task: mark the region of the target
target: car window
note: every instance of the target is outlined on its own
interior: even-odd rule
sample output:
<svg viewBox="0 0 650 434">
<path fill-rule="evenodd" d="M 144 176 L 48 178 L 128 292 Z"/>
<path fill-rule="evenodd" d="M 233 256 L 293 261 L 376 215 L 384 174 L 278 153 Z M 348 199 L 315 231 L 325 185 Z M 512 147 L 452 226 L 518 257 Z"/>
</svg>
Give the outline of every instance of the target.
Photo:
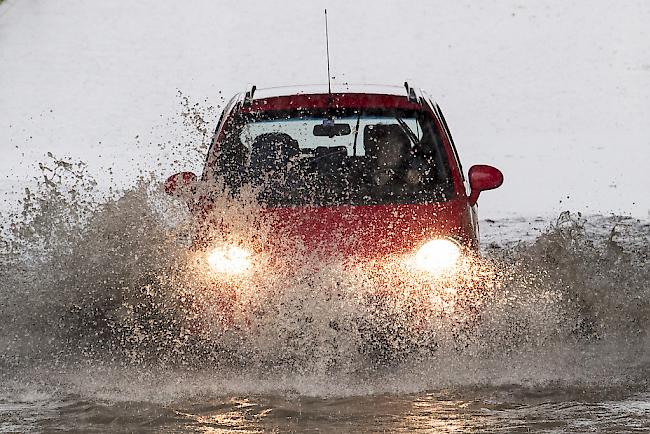
<svg viewBox="0 0 650 434">
<path fill-rule="evenodd" d="M 367 127 L 375 125 L 393 125 L 400 127 L 395 117 L 361 116 L 337 118 L 336 123 L 349 124 L 351 132 L 349 135 L 331 137 L 325 136 L 319 137 L 313 135 L 314 127 L 323 123 L 323 118 L 317 118 L 261 120 L 247 123 L 242 130 L 240 137 L 242 143 L 252 144 L 257 136 L 267 133 L 285 133 L 295 139 L 302 150 L 315 149 L 321 147 L 345 147 L 347 156 L 365 156 L 364 142 L 366 138 Z M 421 140 L 421 133 L 418 122 L 415 118 L 402 119 L 414 134 L 417 140 Z"/>
<path fill-rule="evenodd" d="M 243 183 L 252 184 L 260 190 L 259 200 L 267 205 L 276 206 L 312 204 L 317 205 L 415 203 L 447 200 L 453 196 L 453 191 L 448 162 L 433 121 L 428 113 L 411 111 L 382 110 L 346 111 L 340 110 L 334 113 L 313 111 L 271 112 L 243 115 L 232 131 L 225 135 L 228 139 L 222 145 L 221 161 L 217 169 L 227 185 L 235 192 Z M 340 127 L 336 133 L 327 126 Z"/>
</svg>

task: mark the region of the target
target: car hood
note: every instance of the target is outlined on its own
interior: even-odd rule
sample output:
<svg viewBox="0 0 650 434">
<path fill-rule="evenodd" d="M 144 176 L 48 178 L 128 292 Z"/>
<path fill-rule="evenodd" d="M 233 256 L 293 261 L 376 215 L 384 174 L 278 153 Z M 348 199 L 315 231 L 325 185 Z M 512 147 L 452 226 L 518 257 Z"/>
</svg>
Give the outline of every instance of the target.
<svg viewBox="0 0 650 434">
<path fill-rule="evenodd" d="M 393 254 L 411 253 L 430 238 L 438 236 L 450 236 L 467 246 L 474 246 L 476 239 L 471 225 L 470 210 L 465 200 L 454 200 L 443 203 L 355 206 L 268 208 L 264 211 L 274 230 L 274 243 L 285 246 L 300 242 L 309 251 L 317 251 L 332 255 L 338 255 L 362 257 L 381 257 Z"/>
</svg>

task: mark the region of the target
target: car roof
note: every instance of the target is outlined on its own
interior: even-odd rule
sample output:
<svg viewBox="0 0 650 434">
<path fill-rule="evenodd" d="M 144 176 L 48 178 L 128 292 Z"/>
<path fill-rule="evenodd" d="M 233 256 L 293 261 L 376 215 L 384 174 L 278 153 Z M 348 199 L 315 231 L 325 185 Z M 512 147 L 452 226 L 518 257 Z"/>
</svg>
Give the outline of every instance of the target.
<svg viewBox="0 0 650 434">
<path fill-rule="evenodd" d="M 406 81 L 403 86 L 367 84 L 360 85 L 354 84 L 336 84 L 331 86 L 331 98 L 324 99 L 329 93 L 330 88 L 327 84 L 313 85 L 304 85 L 263 88 L 258 89 L 254 86 L 249 86 L 246 91 L 235 95 L 228 106 L 237 101 L 244 101 L 243 111 L 253 111 L 273 109 L 288 109 L 300 107 L 308 107 L 327 106 L 331 104 L 352 107 L 363 107 L 369 104 L 375 104 L 379 106 L 390 106 L 406 108 L 414 108 L 422 100 L 428 100 L 437 105 L 424 90 L 411 87 Z"/>
<path fill-rule="evenodd" d="M 315 84 L 313 85 L 287 86 L 264 88 L 256 89 L 253 94 L 253 100 L 284 96 L 301 95 L 329 94 L 329 89 L 327 84 Z M 365 94 L 375 94 L 399 96 L 407 96 L 405 86 L 367 84 L 360 85 L 359 84 L 337 84 L 331 86 L 331 93 L 340 94 L 348 94 L 352 93 Z"/>
</svg>

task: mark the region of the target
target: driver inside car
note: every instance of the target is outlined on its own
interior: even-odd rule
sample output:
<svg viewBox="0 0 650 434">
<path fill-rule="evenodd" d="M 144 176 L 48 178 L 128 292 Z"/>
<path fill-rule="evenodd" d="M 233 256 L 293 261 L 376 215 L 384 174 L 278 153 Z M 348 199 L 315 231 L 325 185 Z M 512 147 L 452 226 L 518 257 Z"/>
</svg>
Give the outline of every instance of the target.
<svg viewBox="0 0 650 434">
<path fill-rule="evenodd" d="M 364 127 L 364 145 L 366 153 L 374 164 L 374 169 L 372 177 L 374 184 L 379 186 L 396 185 L 416 186 L 422 182 L 426 166 L 425 162 L 411 153 L 411 143 L 407 134 L 400 125 L 394 124 L 375 124 Z"/>
</svg>

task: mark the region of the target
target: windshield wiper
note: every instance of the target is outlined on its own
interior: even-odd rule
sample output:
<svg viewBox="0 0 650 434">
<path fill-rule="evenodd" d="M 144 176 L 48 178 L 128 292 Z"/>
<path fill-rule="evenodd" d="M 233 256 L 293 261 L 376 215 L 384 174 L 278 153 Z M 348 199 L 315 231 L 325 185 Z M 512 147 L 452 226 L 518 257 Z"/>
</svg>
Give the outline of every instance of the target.
<svg viewBox="0 0 650 434">
<path fill-rule="evenodd" d="M 353 146 L 353 156 L 356 156 L 356 147 L 359 130 L 360 122 L 360 120 L 362 112 L 360 110 L 358 115 L 356 124 L 355 131 Z"/>
<path fill-rule="evenodd" d="M 398 123 L 403 130 L 407 135 L 414 146 L 416 146 L 419 144 L 419 140 L 415 134 L 406 123 L 404 120 L 399 117 L 396 116 L 395 118 Z"/>
</svg>

